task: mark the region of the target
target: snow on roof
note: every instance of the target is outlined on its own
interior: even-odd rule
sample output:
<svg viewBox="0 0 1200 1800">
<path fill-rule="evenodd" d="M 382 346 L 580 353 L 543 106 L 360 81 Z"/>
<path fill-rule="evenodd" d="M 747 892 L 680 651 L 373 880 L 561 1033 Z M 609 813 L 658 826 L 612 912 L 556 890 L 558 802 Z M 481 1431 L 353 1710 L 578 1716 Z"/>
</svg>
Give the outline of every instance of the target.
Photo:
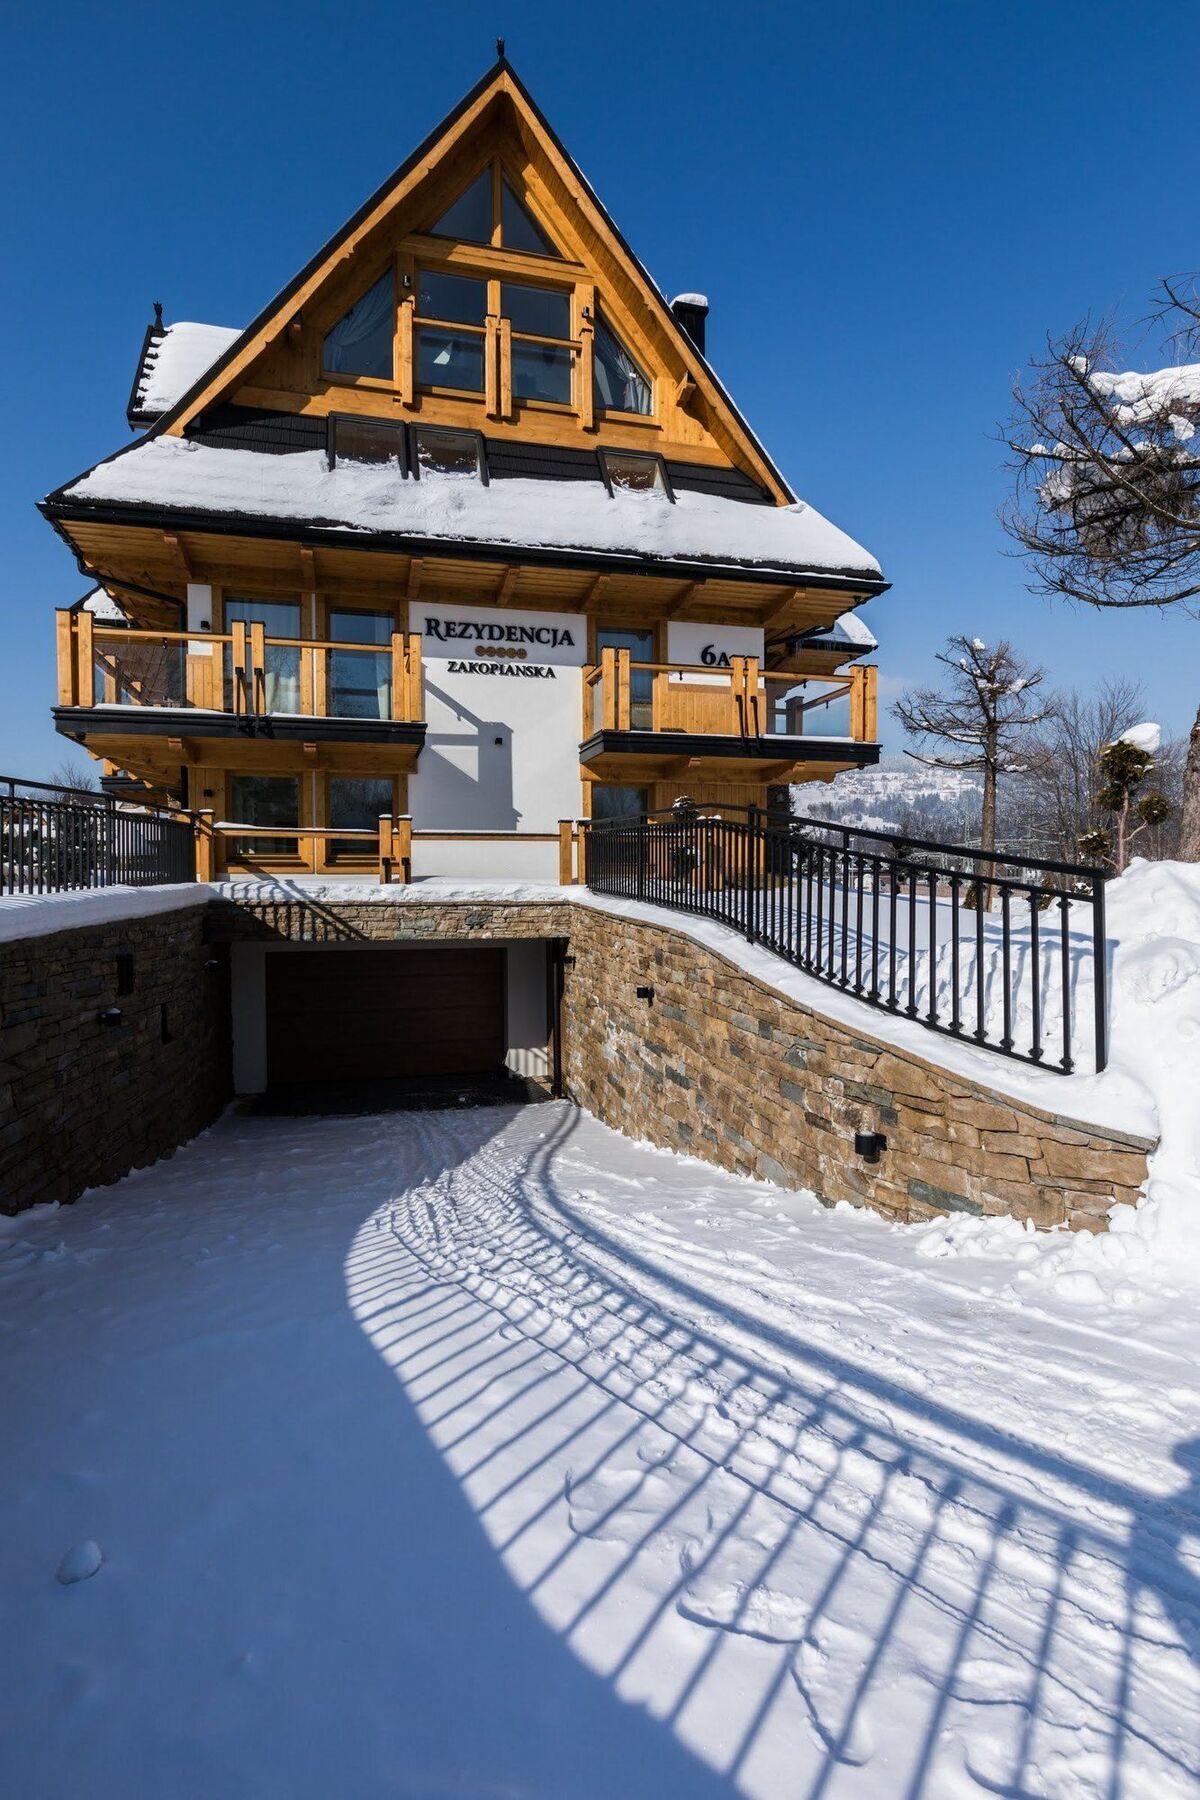
<svg viewBox="0 0 1200 1800">
<path fill-rule="evenodd" d="M 672 307 L 680 304 L 690 306 L 707 309 L 710 301 L 706 295 L 699 293 L 682 293 L 675 296 L 670 303 Z"/>
<path fill-rule="evenodd" d="M 162 334 L 150 336 L 135 385 L 131 412 L 158 416 L 174 405 L 241 335 L 241 328 L 230 328 L 185 321 L 166 326 Z"/>
<path fill-rule="evenodd" d="M 102 587 L 96 586 L 83 599 L 82 608 L 95 617 L 122 623 L 126 622 L 127 615 L 114 599 Z"/>
<path fill-rule="evenodd" d="M 866 650 L 878 648 L 878 641 L 864 622 L 851 612 L 846 612 L 839 616 L 834 625 L 833 630 Z"/>
<path fill-rule="evenodd" d="M 340 465 L 331 470 L 322 450 L 280 455 L 210 446 L 166 435 L 141 443 L 101 464 L 62 491 L 62 498 L 89 504 L 116 503 L 186 512 L 247 515 L 337 529 L 429 539 L 724 564 L 879 577 L 879 565 L 861 546 L 802 501 L 774 508 L 686 491 L 678 492 L 674 504 L 658 490 L 608 493 L 603 484 L 514 478 L 483 485 L 477 478 L 425 472 L 419 479 L 402 478 L 394 465 Z"/>
</svg>

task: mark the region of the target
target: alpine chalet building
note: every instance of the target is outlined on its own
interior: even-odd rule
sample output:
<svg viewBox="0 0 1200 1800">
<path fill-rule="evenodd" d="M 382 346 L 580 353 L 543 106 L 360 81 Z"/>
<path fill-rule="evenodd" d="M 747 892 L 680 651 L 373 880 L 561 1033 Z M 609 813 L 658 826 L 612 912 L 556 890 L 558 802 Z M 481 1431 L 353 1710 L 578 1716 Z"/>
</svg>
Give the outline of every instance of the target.
<svg viewBox="0 0 1200 1800">
<path fill-rule="evenodd" d="M 102 761 L 109 790 L 184 806 L 203 819 L 202 871 L 366 871 L 508 877 L 552 877 L 559 867 L 561 821 L 644 813 L 688 795 L 704 808 L 765 803 L 770 789 L 876 762 L 874 641 L 852 612 L 886 585 L 872 556 L 795 496 L 706 360 L 704 296 L 663 297 L 504 58 L 244 330 L 156 319 L 146 333 L 127 411 L 138 438 L 41 503 L 91 585 L 83 600 L 58 614 L 58 730 Z"/>
</svg>

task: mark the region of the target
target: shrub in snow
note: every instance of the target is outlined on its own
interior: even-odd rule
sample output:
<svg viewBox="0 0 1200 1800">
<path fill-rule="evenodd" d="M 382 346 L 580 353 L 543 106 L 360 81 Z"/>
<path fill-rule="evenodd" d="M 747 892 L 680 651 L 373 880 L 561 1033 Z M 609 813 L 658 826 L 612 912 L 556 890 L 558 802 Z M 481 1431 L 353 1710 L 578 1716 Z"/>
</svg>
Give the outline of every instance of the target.
<svg viewBox="0 0 1200 1800">
<path fill-rule="evenodd" d="M 1163 793 L 1155 787 L 1139 793 L 1154 766 L 1151 750 L 1145 746 L 1153 733 L 1155 748 L 1160 734 L 1157 726 L 1137 726 L 1103 749 L 1099 758 L 1099 769 L 1103 783 L 1096 796 L 1099 808 L 1113 816 L 1113 828 L 1098 827 L 1084 833 L 1078 843 L 1082 853 L 1110 863 L 1120 874 L 1126 869 L 1131 842 L 1149 826 L 1163 823 L 1173 809 Z"/>
</svg>

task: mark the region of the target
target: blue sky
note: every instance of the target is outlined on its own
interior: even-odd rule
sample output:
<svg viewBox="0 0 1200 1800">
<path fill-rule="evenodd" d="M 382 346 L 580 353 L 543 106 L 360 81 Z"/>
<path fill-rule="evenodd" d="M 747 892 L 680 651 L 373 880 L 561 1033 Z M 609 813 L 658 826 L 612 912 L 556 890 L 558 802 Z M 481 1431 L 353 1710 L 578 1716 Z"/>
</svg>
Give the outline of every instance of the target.
<svg viewBox="0 0 1200 1800">
<path fill-rule="evenodd" d="M 489 66 L 495 35 L 663 288 L 708 292 L 711 360 L 800 492 L 876 553 L 895 587 L 865 613 L 880 639 L 883 695 L 931 675 L 933 654 L 949 630 L 1011 639 L 1065 686 L 1133 672 L 1145 682 L 1147 715 L 1182 733 L 1200 697 L 1200 626 L 1184 617 L 1084 613 L 1030 596 L 995 519 L 1008 485 L 994 427 L 1006 412 L 1011 379 L 1046 336 L 1089 311 L 1118 310 L 1136 336 L 1158 276 L 1200 264 L 1189 122 L 1200 49 L 1200 7 L 1164 0 L 1149 9 L 1118 0 L 811 5 L 610 4 L 591 15 L 548 5 L 288 5 L 80 6 L 12 10 L 3 71 L 8 428 L 0 440 L 4 618 L 0 771 L 39 776 L 70 752 L 48 722 L 54 690 L 52 610 L 83 591 L 72 558 L 33 508 L 37 497 L 129 439 L 122 409 L 153 298 L 167 316 L 238 325 L 248 320 Z"/>
</svg>

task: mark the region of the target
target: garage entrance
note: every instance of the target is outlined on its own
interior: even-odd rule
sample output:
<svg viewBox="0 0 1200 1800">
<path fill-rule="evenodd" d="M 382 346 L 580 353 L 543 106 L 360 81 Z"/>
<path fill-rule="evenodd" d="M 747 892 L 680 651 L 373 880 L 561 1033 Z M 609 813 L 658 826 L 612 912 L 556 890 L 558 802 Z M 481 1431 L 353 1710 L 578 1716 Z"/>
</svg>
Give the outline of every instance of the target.
<svg viewBox="0 0 1200 1800">
<path fill-rule="evenodd" d="M 266 1041 L 268 1086 L 272 1089 L 300 1084 L 494 1076 L 505 1068 L 505 957 L 500 947 L 470 946 L 324 949 L 270 955 L 266 959 Z"/>
</svg>

